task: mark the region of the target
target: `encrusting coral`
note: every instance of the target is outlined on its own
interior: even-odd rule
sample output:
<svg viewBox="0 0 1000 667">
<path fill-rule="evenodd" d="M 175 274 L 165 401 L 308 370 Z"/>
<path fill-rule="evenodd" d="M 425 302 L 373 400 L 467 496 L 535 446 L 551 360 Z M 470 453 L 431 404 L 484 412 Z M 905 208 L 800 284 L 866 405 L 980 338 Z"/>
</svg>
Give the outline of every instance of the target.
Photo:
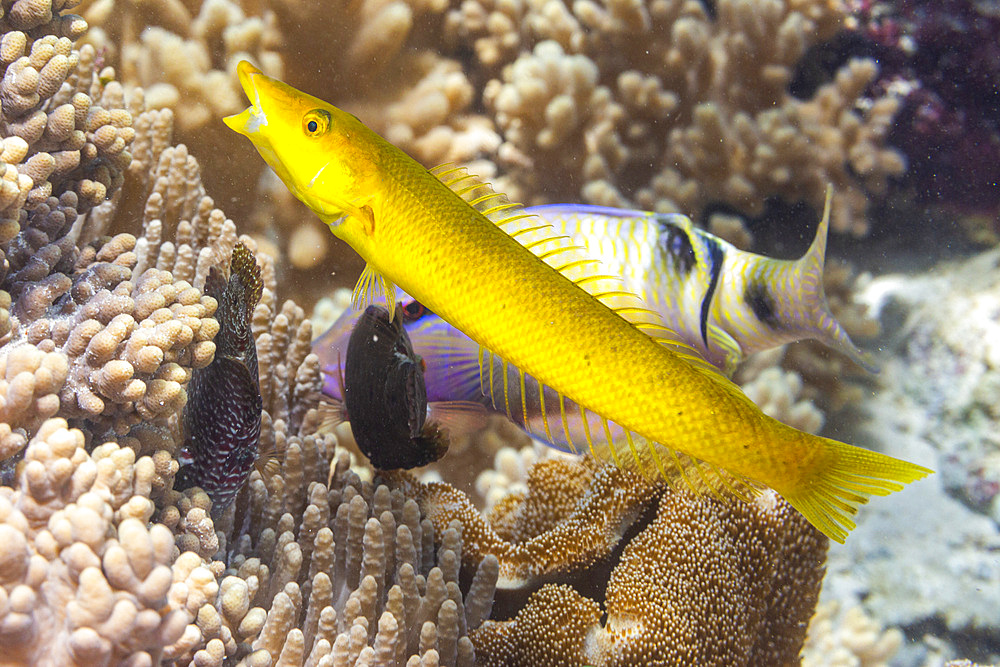
<svg viewBox="0 0 1000 667">
<path fill-rule="evenodd" d="M 434 526 L 461 524 L 466 566 L 494 557 L 500 562 L 496 619 L 517 612 L 511 621 L 488 621 L 471 635 L 481 665 L 626 664 L 787 664 L 799 654 L 823 575 L 827 540 L 772 491 L 747 502 L 720 500 L 654 484 L 608 465 L 597 469 L 590 462 L 556 459 L 538 462 L 529 473 L 526 493 L 507 496 L 483 518 L 462 493 L 443 483 L 420 484 L 402 472 L 392 478 L 408 496 L 414 496 Z M 601 604 L 586 595 L 604 598 L 608 620 L 601 624 Z M 534 592 L 525 604 L 516 593 Z M 610 578 L 599 573 L 610 566 Z"/>
<path fill-rule="evenodd" d="M 657 485 L 609 465 L 595 472 L 591 461 L 553 459 L 537 464 L 529 473 L 527 494 L 523 497 L 511 496 L 493 507 L 488 518 L 481 515 L 465 494 L 446 483 L 419 484 L 410 476 L 399 474 L 393 478 L 408 497 L 415 497 L 438 531 L 457 521 L 462 525 L 466 562 L 473 566 L 490 554 L 499 560 L 500 572 L 499 587 L 506 590 L 530 587 L 546 576 L 581 571 L 608 555 L 657 492 Z"/>
</svg>

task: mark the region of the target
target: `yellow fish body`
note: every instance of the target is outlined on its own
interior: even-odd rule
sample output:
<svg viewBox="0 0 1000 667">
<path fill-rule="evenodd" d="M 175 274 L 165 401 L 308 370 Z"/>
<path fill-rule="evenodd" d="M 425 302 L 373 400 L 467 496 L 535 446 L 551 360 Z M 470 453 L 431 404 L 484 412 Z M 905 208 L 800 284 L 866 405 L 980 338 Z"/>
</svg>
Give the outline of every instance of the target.
<svg viewBox="0 0 1000 667">
<path fill-rule="evenodd" d="M 885 495 L 931 472 L 925 468 L 839 442 L 803 433 L 766 416 L 732 383 L 667 334 L 662 341 L 644 329 L 656 328 L 656 322 L 610 279 L 593 276 L 593 265 L 559 244 L 523 214 L 495 220 L 510 203 L 471 184 L 463 197 L 463 174 L 427 170 L 344 111 L 267 76 L 243 61 L 237 70 L 252 107 L 224 120 L 230 128 L 248 137 L 286 185 L 368 263 L 357 293 L 383 288 L 393 303 L 395 284 L 481 345 L 493 359 L 488 363 L 489 387 L 494 388 L 493 368 L 503 368 L 505 388 L 508 363 L 516 367 L 523 397 L 524 372 L 584 409 L 599 416 L 610 437 L 609 421 L 625 432 L 624 442 L 588 433 L 588 443 L 595 453 L 666 476 L 674 465 L 693 486 L 740 492 L 741 485 L 766 485 L 776 490 L 831 539 L 842 542 L 854 524 L 850 518 L 869 495 Z"/>
</svg>

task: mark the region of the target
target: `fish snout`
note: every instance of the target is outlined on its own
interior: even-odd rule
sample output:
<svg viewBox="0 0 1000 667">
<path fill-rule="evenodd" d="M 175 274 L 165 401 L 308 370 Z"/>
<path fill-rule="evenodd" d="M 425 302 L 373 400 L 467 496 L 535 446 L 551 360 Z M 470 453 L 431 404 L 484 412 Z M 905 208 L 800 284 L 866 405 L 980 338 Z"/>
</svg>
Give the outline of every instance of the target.
<svg viewBox="0 0 1000 667">
<path fill-rule="evenodd" d="M 267 117 L 261 106 L 261 99 L 260 92 L 257 87 L 257 79 L 268 79 L 261 70 L 244 59 L 237 67 L 237 73 L 241 85 L 247 98 L 251 101 L 251 106 L 240 113 L 224 117 L 223 122 L 235 132 L 251 137 L 259 132 L 260 128 L 267 125 Z"/>
</svg>

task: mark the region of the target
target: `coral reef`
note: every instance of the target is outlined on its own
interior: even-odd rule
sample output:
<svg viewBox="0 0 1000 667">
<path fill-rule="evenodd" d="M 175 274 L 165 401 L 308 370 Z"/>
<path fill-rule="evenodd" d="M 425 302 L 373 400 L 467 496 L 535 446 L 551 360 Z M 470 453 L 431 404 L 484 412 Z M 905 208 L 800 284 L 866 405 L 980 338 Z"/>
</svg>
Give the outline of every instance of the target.
<svg viewBox="0 0 1000 667">
<path fill-rule="evenodd" d="M 111 70 L 96 71 L 94 48 L 73 49 L 71 39 L 40 37 L 29 43 L 24 32 L 7 31 L 2 41 L 10 46 L 3 93 L 5 146 L 13 147 L 6 167 L 16 175 L 11 184 L 26 180 L 29 189 L 9 209 L 2 251 L 8 269 L 2 285 L 10 305 L 1 357 L 5 374 L 4 455 L 13 455 L 47 417 L 58 416 L 89 423 L 95 433 L 114 432 L 121 436 L 141 421 L 163 421 L 183 405 L 190 369 L 211 362 L 217 325 L 212 317 L 216 303 L 186 281 L 195 277 L 194 267 L 172 261 L 153 266 L 148 259 L 149 238 L 140 243 L 128 232 L 107 237 L 127 172 L 138 185 L 152 178 L 168 179 L 169 155 L 160 176 L 143 172 L 143 167 L 157 167 L 156 120 L 141 111 L 135 123 Z M 160 195 L 151 195 L 147 215 L 154 218 L 168 183 L 163 182 Z M 79 35 L 78 17 L 52 23 Z M 129 150 L 133 146 L 141 158 L 133 161 Z M 213 238 L 201 239 L 212 244 L 219 236 L 218 224 Z"/>
<path fill-rule="evenodd" d="M 879 70 L 872 59 L 853 59 L 802 99 L 788 92 L 797 67 L 811 48 L 827 42 L 847 26 L 850 17 L 843 3 L 825 0 L 722 0 L 707 5 L 693 0 L 662 0 L 624 4 L 533 2 L 403 0 L 342 3 L 326 12 L 311 12 L 306 4 L 277 0 L 258 4 L 233 0 L 158 3 L 94 0 L 80 10 L 94 28 L 86 37 L 117 69 L 126 87 L 145 86 L 148 107 L 175 110 L 180 141 L 201 146 L 207 182 L 233 215 L 251 223 L 250 233 L 262 248 L 275 249 L 282 278 L 306 285 L 349 285 L 361 267 L 271 175 L 231 166 L 251 162 L 249 149 L 209 120 L 240 109 L 240 91 L 232 71 L 239 58 L 250 58 L 267 73 L 349 110 L 428 166 L 456 161 L 493 180 L 515 200 L 527 202 L 582 201 L 684 212 L 697 219 L 719 208 L 760 217 L 769 197 L 821 206 L 827 184 L 835 185 L 834 229 L 862 235 L 868 228 L 866 193 L 878 193 L 906 167 L 901 152 L 886 146 L 886 133 L 899 104 L 891 91 L 870 99 L 868 91 Z M 321 293 L 302 287 L 300 297 L 307 308 Z"/>
<path fill-rule="evenodd" d="M 462 161 L 526 201 L 582 200 L 684 210 L 752 241 L 739 217 L 759 215 L 774 198 L 819 204 L 827 182 L 835 183 L 838 231 L 864 232 L 867 198 L 903 169 L 902 153 L 887 146 L 898 91 L 869 60 L 841 61 L 836 75 L 796 98 L 788 90 L 805 54 L 849 24 L 843 4 L 825 0 L 652 0 L 638 3 L 400 0 L 334 4 L 326 12 L 298 2 L 5 0 L 0 23 L 0 454 L 0 646 L 9 662 L 168 664 L 544 664 L 566 658 L 600 664 L 670 659 L 726 663 L 795 661 L 817 595 L 826 543 L 773 495 L 724 505 L 533 447 L 524 434 L 502 421 L 451 448 L 447 457 L 417 477 L 378 476 L 350 455 L 349 429 L 317 434 L 320 376 L 306 307 L 333 282 L 350 283 L 359 266 L 216 121 L 243 104 L 231 67 L 240 57 L 351 110 L 424 162 Z M 945 452 L 947 489 L 925 483 L 926 496 L 888 499 L 831 558 L 828 592 L 848 613 L 821 606 L 806 647 L 874 664 L 889 657 L 899 636 L 884 625 L 935 635 L 950 657 L 963 633 L 995 641 L 997 571 L 995 442 L 980 436 L 994 420 L 993 288 L 980 284 L 998 271 L 995 260 L 981 260 L 966 275 L 931 289 L 950 298 L 928 304 L 897 294 L 921 320 L 902 349 L 909 375 L 892 363 L 883 377 L 906 391 L 869 405 L 892 429 L 894 454 L 929 460 L 930 441 Z M 180 416 L 192 374 L 216 356 L 216 300 L 204 293 L 209 270 L 226 262 L 238 241 L 258 254 L 264 288 L 252 320 L 263 408 L 258 466 L 231 506 L 215 516 L 208 494 L 174 488 L 184 434 Z M 849 367 L 802 349 L 760 362 L 741 379 L 773 413 L 804 428 L 820 428 L 823 412 L 851 395 Z M 846 271 L 826 277 L 835 311 L 853 335 L 873 325 L 850 302 L 854 278 Z M 914 400 L 936 421 L 908 416 Z M 693 611 L 678 619 L 674 600 Z"/>
<path fill-rule="evenodd" d="M 405 473 L 393 476 L 407 496 L 415 497 L 433 526 L 461 525 L 467 567 L 495 557 L 500 565 L 495 618 L 515 617 L 506 621 L 490 620 L 471 634 L 480 661 L 487 665 L 622 664 L 649 662 L 676 664 L 776 664 L 794 659 L 802 645 L 805 621 L 812 613 L 823 572 L 827 540 L 776 495 L 769 492 L 751 502 L 727 502 L 655 485 L 610 466 L 599 467 L 587 460 L 555 459 L 536 463 L 528 473 L 526 493 L 506 495 L 484 518 L 464 494 L 443 483 L 418 484 Z M 601 623 L 601 606 L 596 600 L 604 599 L 608 619 Z"/>
<path fill-rule="evenodd" d="M 155 507 L 149 497 L 156 468 L 150 456 L 137 459 L 132 449 L 108 442 L 87 453 L 82 431 L 68 429 L 65 420 L 46 420 L 26 449 L 17 487 L 0 487 L 2 588 L 0 592 L 0 637 L 6 661 L 25 664 L 152 664 L 170 652 L 202 605 L 213 602 L 218 589 L 214 573 L 202 565 L 201 558 L 189 551 L 177 557 L 173 533 L 161 524 L 148 524 Z"/>
<path fill-rule="evenodd" d="M 471 665 L 475 654 L 466 633 L 488 616 L 497 574 L 496 559 L 483 561 L 465 595 L 458 586 L 463 534 L 453 527 L 436 536 L 432 524 L 422 516 L 415 502 L 384 486 L 363 482 L 349 470 L 349 456 L 342 450 L 335 457 L 333 436 L 290 436 L 281 473 L 265 481 L 259 476 L 251 480 L 247 509 L 251 531 L 240 536 L 231 553 L 221 593 L 224 626 L 229 628 L 234 639 L 248 648 L 251 663 L 267 654 L 276 662 L 307 659 L 310 665 L 329 655 L 335 661 L 364 664 L 374 660 L 382 664 L 430 664 Z"/>
<path fill-rule="evenodd" d="M 436 529 L 441 531 L 455 521 L 462 525 L 466 563 L 474 566 L 490 554 L 499 560 L 500 572 L 499 588 L 510 589 L 530 587 L 548 575 L 583 570 L 608 555 L 657 492 L 657 484 L 609 465 L 596 470 L 591 460 L 553 459 L 532 467 L 527 482 L 528 492 L 524 497 L 508 496 L 491 510 L 489 517 L 482 516 L 465 494 L 446 483 L 419 484 L 411 477 L 399 473 L 392 477 L 408 497 L 415 498 Z"/>
<path fill-rule="evenodd" d="M 852 18 L 857 22 L 857 33 L 864 39 L 850 47 L 856 51 L 867 51 L 878 57 L 883 67 L 873 87 L 877 90 L 899 89 L 903 95 L 900 107 L 887 140 L 905 154 L 910 167 L 905 181 L 918 200 L 939 202 L 954 210 L 995 215 L 1000 208 L 1000 193 L 995 186 L 1000 178 L 1000 122 L 995 111 L 1000 101 L 1000 48 L 995 37 L 1000 31 L 1000 17 L 989 4 L 966 0 L 931 2 L 923 0 L 858 1 Z"/>
<path fill-rule="evenodd" d="M 888 304 L 907 313 L 907 321 L 897 335 L 907 372 L 900 377 L 901 389 L 914 401 L 924 406 L 934 430 L 927 436 L 941 447 L 943 483 L 957 499 L 980 511 L 990 513 L 1000 522 L 1000 440 L 995 436 L 1000 430 L 1000 411 L 997 400 L 1000 389 L 1000 326 L 995 316 L 1000 310 L 1000 253 L 994 250 L 960 264 L 943 267 L 931 277 L 902 280 L 900 276 L 885 276 L 877 279 L 872 293 L 881 297 L 876 306 L 880 311 Z M 944 303 L 929 296 L 946 292 L 950 297 Z"/>
<path fill-rule="evenodd" d="M 837 602 L 828 602 L 818 606 L 811 620 L 802 652 L 802 664 L 806 667 L 887 667 L 898 652 L 903 642 L 903 634 L 896 628 L 883 630 L 876 621 L 867 615 L 861 607 L 851 607 L 843 610 Z"/>
<path fill-rule="evenodd" d="M 858 420 L 861 437 L 895 456 L 937 461 L 938 474 L 930 481 L 876 508 L 860 523 L 847 546 L 831 549 L 823 599 L 838 601 L 845 609 L 862 603 L 865 612 L 883 625 L 899 627 L 909 636 L 895 662 L 907 665 L 924 664 L 936 655 L 941 659 L 963 655 L 983 663 L 995 662 L 1000 651 L 1000 619 L 994 593 L 1000 585 L 1000 567 L 990 554 L 1000 546 L 997 514 L 996 417 L 997 324 L 1000 253 L 995 249 L 966 260 L 942 265 L 926 275 L 890 274 L 873 279 L 859 297 L 880 318 L 888 334 L 884 342 L 890 353 L 878 378 L 878 391 L 865 401 L 866 416 Z"/>
<path fill-rule="evenodd" d="M 660 498 L 656 517 L 626 545 L 608 581 L 605 600 L 606 620 L 602 622 L 601 605 L 566 585 L 544 584 L 511 621 L 489 621 L 471 635 L 483 662 L 488 665 L 624 664 L 787 664 L 795 660 L 803 643 L 805 621 L 811 615 L 822 576 L 827 540 L 775 495 L 768 493 L 752 503 L 728 503 L 669 490 Z"/>
</svg>

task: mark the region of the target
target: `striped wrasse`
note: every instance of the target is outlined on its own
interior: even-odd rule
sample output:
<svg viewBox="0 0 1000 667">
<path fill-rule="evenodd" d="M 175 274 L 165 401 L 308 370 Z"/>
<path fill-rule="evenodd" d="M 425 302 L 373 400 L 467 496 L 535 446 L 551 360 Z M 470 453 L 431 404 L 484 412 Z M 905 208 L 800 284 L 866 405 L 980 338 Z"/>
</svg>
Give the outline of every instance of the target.
<svg viewBox="0 0 1000 667">
<path fill-rule="evenodd" d="M 583 205 L 556 204 L 525 209 L 584 247 L 611 272 L 622 277 L 626 288 L 638 294 L 678 335 L 729 376 L 748 355 L 786 343 L 812 338 L 842 353 L 867 370 L 876 370 L 870 356 L 857 348 L 829 310 L 823 287 L 823 272 L 830 212 L 828 195 L 826 208 L 809 250 L 798 261 L 778 260 L 741 250 L 694 225 L 687 216 Z"/>
</svg>

